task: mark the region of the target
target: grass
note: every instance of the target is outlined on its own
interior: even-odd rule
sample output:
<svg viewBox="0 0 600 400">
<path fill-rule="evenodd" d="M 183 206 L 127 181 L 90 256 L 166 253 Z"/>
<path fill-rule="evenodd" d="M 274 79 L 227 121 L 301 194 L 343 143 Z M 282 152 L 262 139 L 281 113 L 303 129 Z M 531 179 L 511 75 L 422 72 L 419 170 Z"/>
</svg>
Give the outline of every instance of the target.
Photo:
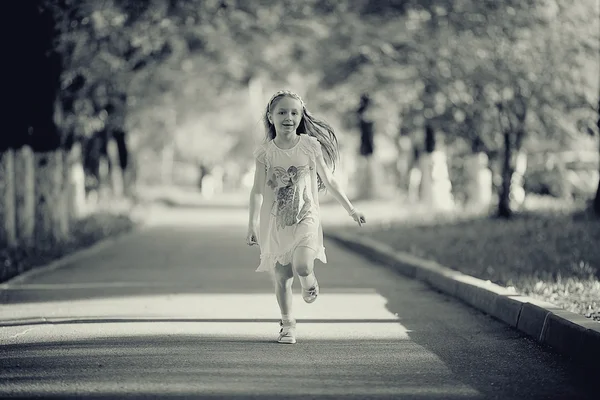
<svg viewBox="0 0 600 400">
<path fill-rule="evenodd" d="M 458 214 L 371 225 L 368 234 L 374 239 L 387 244 L 398 250 L 431 260 L 464 273 L 508 287 L 514 287 L 517 292 L 551 302 L 565 309 L 600 321 L 600 219 L 580 206 L 552 203 L 546 204 L 530 205 L 527 210 L 514 216 L 510 221 L 487 216 L 471 216 Z"/>
<path fill-rule="evenodd" d="M 30 247 L 6 248 L 0 249 L 0 282 L 4 282 L 13 277 L 33 268 L 46 264 L 76 251 L 90 246 L 105 238 L 113 237 L 132 230 L 136 224 L 127 213 L 114 210 L 100 210 L 79 220 L 72 227 L 72 235 L 68 241 L 61 243 L 42 242 Z"/>
</svg>

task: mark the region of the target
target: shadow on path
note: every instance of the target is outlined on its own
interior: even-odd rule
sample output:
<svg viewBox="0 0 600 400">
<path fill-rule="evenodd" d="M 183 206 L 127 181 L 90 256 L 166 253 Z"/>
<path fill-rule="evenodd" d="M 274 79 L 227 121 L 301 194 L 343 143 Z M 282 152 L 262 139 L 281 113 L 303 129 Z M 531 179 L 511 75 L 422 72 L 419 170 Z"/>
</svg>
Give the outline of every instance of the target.
<svg viewBox="0 0 600 400">
<path fill-rule="evenodd" d="M 40 273 L 3 291 L 4 300 L 0 330 L 3 340 L 0 379 L 0 394 L 42 395 L 47 398 L 213 398 L 283 398 L 530 399 L 593 399 L 597 393 L 591 368 L 576 364 L 540 346 L 504 324 L 425 286 L 327 242 L 329 264 L 316 266 L 322 294 L 316 303 L 308 306 L 300 301 L 296 282 L 294 304 L 299 330 L 298 345 L 286 346 L 276 344 L 278 311 L 267 275 L 254 273 L 259 252 L 244 245 L 244 226 L 207 227 L 189 226 L 156 227 L 120 242 L 98 254 L 57 270 Z"/>
</svg>

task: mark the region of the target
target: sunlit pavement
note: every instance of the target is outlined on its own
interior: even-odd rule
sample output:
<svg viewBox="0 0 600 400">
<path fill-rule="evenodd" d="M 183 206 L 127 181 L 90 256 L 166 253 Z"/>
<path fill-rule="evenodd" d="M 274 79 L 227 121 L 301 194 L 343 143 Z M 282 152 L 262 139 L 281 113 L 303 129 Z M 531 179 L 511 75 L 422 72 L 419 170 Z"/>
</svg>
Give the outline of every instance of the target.
<svg viewBox="0 0 600 400">
<path fill-rule="evenodd" d="M 522 399 L 594 399 L 590 370 L 573 365 L 502 324 L 424 286 L 326 242 L 329 263 L 316 265 L 322 292 L 315 304 L 303 303 L 295 281 L 294 309 L 299 322 L 297 345 L 277 345 L 278 311 L 268 275 L 253 272 L 258 263 L 258 249 L 245 246 L 246 210 L 235 208 L 191 208 L 155 211 L 150 227 L 63 267 L 35 273 L 2 286 L 0 316 L 0 395 L 66 398 L 283 398 Z"/>
</svg>

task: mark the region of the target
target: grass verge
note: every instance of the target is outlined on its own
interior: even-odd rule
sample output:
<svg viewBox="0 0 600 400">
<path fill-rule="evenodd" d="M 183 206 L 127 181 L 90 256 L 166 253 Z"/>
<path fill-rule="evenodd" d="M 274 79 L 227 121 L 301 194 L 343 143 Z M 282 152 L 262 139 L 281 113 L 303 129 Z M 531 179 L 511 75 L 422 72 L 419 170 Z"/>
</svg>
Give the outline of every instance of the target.
<svg viewBox="0 0 600 400">
<path fill-rule="evenodd" d="M 104 239 L 117 236 L 132 230 L 137 224 L 126 213 L 103 210 L 89 215 L 74 223 L 71 237 L 67 242 L 59 243 L 42 242 L 30 247 L 6 248 L 0 250 L 0 282 L 5 282 L 11 278 L 36 267 L 43 265 L 72 253 L 90 246 Z"/>
<path fill-rule="evenodd" d="M 600 220 L 583 207 L 553 207 L 527 210 L 514 216 L 510 221 L 487 216 L 471 216 L 458 214 L 415 218 L 404 221 L 371 224 L 364 233 L 399 250 L 433 261 L 472 276 L 508 287 L 513 287 L 520 293 L 548 301 L 568 310 L 600 322 Z"/>
</svg>

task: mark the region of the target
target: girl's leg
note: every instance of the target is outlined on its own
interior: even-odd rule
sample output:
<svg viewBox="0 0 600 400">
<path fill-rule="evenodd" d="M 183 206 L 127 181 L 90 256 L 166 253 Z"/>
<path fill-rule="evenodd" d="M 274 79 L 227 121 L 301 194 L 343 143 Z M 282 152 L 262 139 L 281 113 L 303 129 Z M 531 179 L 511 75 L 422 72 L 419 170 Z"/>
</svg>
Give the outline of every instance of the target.
<svg viewBox="0 0 600 400">
<path fill-rule="evenodd" d="M 291 264 L 283 265 L 277 263 L 273 272 L 273 278 L 275 289 L 276 298 L 282 315 L 282 319 L 292 319 L 292 285 L 294 276 Z"/>
<path fill-rule="evenodd" d="M 305 301 L 310 303 L 314 301 L 318 294 L 318 284 L 314 272 L 314 268 L 315 250 L 304 246 L 299 246 L 294 253 L 292 263 L 294 271 L 298 274 L 303 290 L 303 297 Z"/>
</svg>

